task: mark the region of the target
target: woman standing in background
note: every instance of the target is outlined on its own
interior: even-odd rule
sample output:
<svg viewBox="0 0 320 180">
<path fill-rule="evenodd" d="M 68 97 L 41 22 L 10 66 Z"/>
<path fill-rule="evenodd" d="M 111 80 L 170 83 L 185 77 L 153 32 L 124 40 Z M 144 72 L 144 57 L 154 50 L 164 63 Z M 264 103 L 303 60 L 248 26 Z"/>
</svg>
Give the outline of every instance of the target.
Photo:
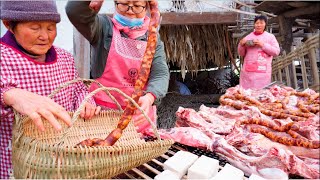
<svg viewBox="0 0 320 180">
<path fill-rule="evenodd" d="M 272 64 L 272 60 L 274 56 L 278 56 L 280 52 L 279 45 L 274 35 L 269 33 L 265 31 L 267 23 L 267 16 L 257 16 L 254 20 L 254 31 L 252 32 L 244 38 L 240 40 L 238 47 L 238 51 L 239 55 L 244 57 L 244 63 L 240 75 L 240 86 L 246 89 L 260 89 L 266 86 L 271 83 Z"/>
</svg>

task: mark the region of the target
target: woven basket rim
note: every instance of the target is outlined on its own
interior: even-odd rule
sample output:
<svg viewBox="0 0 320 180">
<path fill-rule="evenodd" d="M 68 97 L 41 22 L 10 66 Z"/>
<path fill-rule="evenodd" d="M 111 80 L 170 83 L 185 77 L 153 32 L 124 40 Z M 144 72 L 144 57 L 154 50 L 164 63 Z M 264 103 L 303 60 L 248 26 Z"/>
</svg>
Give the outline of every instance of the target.
<svg viewBox="0 0 320 180">
<path fill-rule="evenodd" d="M 65 151 L 70 152 L 68 151 L 75 152 L 83 152 L 83 151 L 87 152 L 88 150 L 91 151 L 99 150 L 99 152 L 103 152 L 106 151 L 110 152 L 110 150 L 117 151 L 128 147 L 135 148 L 143 146 L 157 144 L 157 142 L 160 146 L 164 146 L 171 143 L 173 144 L 175 142 L 171 139 L 164 139 L 160 140 L 156 139 L 152 141 L 141 141 L 141 143 L 132 143 L 127 145 L 123 145 L 103 146 L 91 147 L 93 146 L 72 146 L 68 147 L 64 146 L 60 146 L 59 144 L 47 144 L 44 142 L 39 141 L 41 140 L 36 140 L 29 137 L 20 137 L 20 142 L 28 143 L 29 142 L 30 146 L 37 146 L 37 149 L 46 150 L 61 151 L 61 152 Z"/>
<path fill-rule="evenodd" d="M 158 143 L 163 145 L 167 145 L 169 143 L 173 144 L 175 142 L 171 139 L 155 139 L 152 141 L 146 141 L 142 138 L 141 141 L 130 141 L 130 144 L 122 144 L 120 145 L 116 144 L 112 146 L 99 146 L 95 147 L 81 146 L 70 146 L 64 145 L 60 143 L 48 144 L 40 139 L 37 139 L 23 134 L 17 138 L 15 143 L 19 143 L 30 144 L 30 146 L 38 146 L 36 147 L 43 150 L 64 151 L 75 151 L 79 152 L 96 150 L 103 151 L 116 151 L 119 149 L 128 148 L 132 147 L 133 148 L 144 146 L 147 144 L 153 144 Z M 119 115 L 120 115 L 124 112 L 120 110 L 115 110 L 111 110 L 101 111 L 98 116 L 102 116 L 110 114 Z M 23 126 L 32 121 L 28 116 L 20 116 L 21 125 Z M 134 134 L 138 134 L 138 132 L 131 130 Z M 75 112 L 67 112 L 72 115 Z M 67 127 L 64 131 L 68 130 L 68 128 Z M 125 136 L 126 137 L 131 137 L 129 136 Z M 15 133 L 16 131 L 12 132 Z M 121 137 L 122 139 L 124 136 Z"/>
</svg>

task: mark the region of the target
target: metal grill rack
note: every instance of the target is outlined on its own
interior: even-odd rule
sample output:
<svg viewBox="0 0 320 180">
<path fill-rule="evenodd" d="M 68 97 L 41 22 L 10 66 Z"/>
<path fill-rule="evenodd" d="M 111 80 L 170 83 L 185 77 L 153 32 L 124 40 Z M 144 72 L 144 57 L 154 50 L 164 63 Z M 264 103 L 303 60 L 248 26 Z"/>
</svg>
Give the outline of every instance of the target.
<svg viewBox="0 0 320 180">
<path fill-rule="evenodd" d="M 212 152 L 197 148 L 184 145 L 177 143 L 175 143 L 166 153 L 157 158 L 153 159 L 150 161 L 138 167 L 119 175 L 112 178 L 113 179 L 154 179 L 155 176 L 165 170 L 163 168 L 163 163 L 177 152 L 181 150 L 184 151 L 188 151 L 199 156 L 203 155 L 219 160 L 219 164 L 220 166 L 219 170 L 221 170 L 223 167 L 227 162 L 227 161 L 219 157 L 219 156 Z M 187 179 L 186 176 L 183 176 L 182 179 Z"/>
<path fill-rule="evenodd" d="M 199 156 L 204 155 L 211 158 L 218 160 L 219 160 L 219 171 L 229 162 L 219 156 L 213 152 L 198 148 L 188 146 L 178 143 L 174 143 L 169 149 L 166 153 L 142 165 L 132 169 L 126 172 L 116 176 L 111 179 L 154 179 L 154 177 L 164 171 L 163 167 L 163 163 L 177 152 L 181 150 L 190 152 Z M 303 177 L 295 175 L 292 175 L 288 177 L 291 179 L 304 179 Z M 148 137 L 144 140 L 149 141 L 154 140 L 154 138 L 150 137 Z M 183 175 L 182 180 L 186 180 L 187 178 L 188 177 L 184 176 Z M 248 176 L 244 176 L 244 180 L 248 180 Z"/>
</svg>

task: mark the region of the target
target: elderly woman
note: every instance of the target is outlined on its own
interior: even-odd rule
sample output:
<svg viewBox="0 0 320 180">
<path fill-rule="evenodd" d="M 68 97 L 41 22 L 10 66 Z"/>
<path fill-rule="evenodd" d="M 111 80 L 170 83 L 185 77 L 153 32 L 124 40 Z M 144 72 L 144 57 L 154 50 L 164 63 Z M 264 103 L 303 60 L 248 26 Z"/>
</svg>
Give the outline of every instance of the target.
<svg viewBox="0 0 320 180">
<path fill-rule="evenodd" d="M 60 15 L 58 14 L 55 2 L 46 0 L 47 1 L 1 1 L 1 18 L 8 31 L 0 40 L 1 60 L 1 82 L 0 86 L 1 90 L 1 105 L 0 156 L 0 179 L 8 179 L 12 170 L 11 157 L 11 151 L 12 129 L 14 118 L 13 109 L 22 114 L 29 116 L 41 131 L 45 130 L 43 124 L 42 119 L 49 121 L 55 129 L 60 130 L 62 127 L 57 120 L 58 118 L 68 125 L 71 126 L 71 119 L 67 111 L 75 111 L 88 92 L 86 86 L 82 83 L 78 83 L 72 86 L 65 88 L 52 99 L 46 97 L 61 84 L 79 77 L 75 67 L 74 60 L 71 54 L 64 50 L 56 47 L 52 45 L 57 33 L 56 29 L 56 25 L 60 20 Z M 99 112 L 99 107 L 96 108 L 94 101 L 92 99 L 81 113 L 82 118 L 90 119 L 94 114 Z"/>
<path fill-rule="evenodd" d="M 115 12 L 111 18 L 105 14 L 97 15 L 103 1 L 99 0 L 97 1 L 69 1 L 66 7 L 66 12 L 70 20 L 80 33 L 89 41 L 92 46 L 93 52 L 91 62 L 91 76 L 101 83 L 105 86 L 119 88 L 128 95 L 131 96 L 134 90 L 134 85 L 136 81 L 146 47 L 148 30 L 150 19 L 147 15 L 148 9 L 148 2 L 143 0 L 128 1 L 126 0 L 118 0 L 114 2 Z M 169 73 L 165 55 L 163 43 L 159 36 L 154 58 L 152 64 L 151 70 L 148 82 L 145 88 L 145 95 L 140 98 L 139 102 L 141 106 L 147 113 L 151 119 L 155 120 L 155 109 L 154 102 L 164 97 L 167 92 L 169 81 Z M 107 109 L 117 107 L 111 99 L 103 93 L 98 93 L 94 98 L 97 104 Z M 148 122 L 138 113 L 133 118 L 135 124 L 138 128 L 140 132 L 148 126 Z M 117 94 L 113 94 L 123 108 L 126 104 L 125 98 Z M 90 91 L 96 90 L 97 86 L 95 84 L 90 87 Z"/>
<path fill-rule="evenodd" d="M 245 89 L 260 89 L 271 83 L 272 63 L 273 56 L 277 56 L 280 51 L 279 45 L 274 35 L 269 33 L 265 31 L 267 22 L 267 18 L 264 16 L 257 16 L 254 20 L 254 31 L 252 32 L 240 41 L 238 47 L 238 52 L 240 56 L 244 56 L 244 62 L 243 67 L 240 74 L 240 85 Z"/>
</svg>

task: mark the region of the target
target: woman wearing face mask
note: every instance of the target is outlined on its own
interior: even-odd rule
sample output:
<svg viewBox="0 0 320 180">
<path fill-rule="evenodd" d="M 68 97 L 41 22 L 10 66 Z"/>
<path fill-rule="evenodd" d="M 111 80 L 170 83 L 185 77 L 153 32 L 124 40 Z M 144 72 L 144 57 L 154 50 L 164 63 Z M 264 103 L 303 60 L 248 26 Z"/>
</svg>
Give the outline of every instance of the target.
<svg viewBox="0 0 320 180">
<path fill-rule="evenodd" d="M 243 67 L 240 74 L 240 85 L 245 89 L 260 89 L 271 83 L 271 75 L 272 71 L 271 67 L 273 56 L 277 56 L 280 51 L 279 45 L 274 35 L 271 34 L 265 31 L 267 20 L 266 16 L 257 16 L 254 20 L 254 31 L 241 40 L 240 41 L 238 47 L 238 51 L 239 55 L 244 57 L 244 62 Z"/>
<path fill-rule="evenodd" d="M 84 37 L 89 41 L 92 46 L 91 71 L 91 76 L 105 86 L 119 88 L 130 97 L 134 90 L 134 86 L 146 47 L 149 23 L 151 19 L 147 16 L 148 6 L 147 0 L 136 1 L 118 0 L 114 2 L 115 10 L 112 19 L 104 14 L 98 14 L 103 1 L 99 0 L 97 1 L 68 1 L 66 8 L 66 12 L 71 22 Z M 154 58 L 152 64 L 149 79 L 145 89 L 145 95 L 140 97 L 139 104 L 154 122 L 156 118 L 156 109 L 153 105 L 156 100 L 160 100 L 167 92 L 169 80 L 169 73 L 165 55 L 163 43 L 158 36 L 158 41 Z M 114 103 L 105 93 L 101 92 L 94 96 L 95 102 L 105 109 L 116 109 L 117 107 Z M 139 132 L 150 126 L 140 112 L 136 111 L 136 115 L 132 118 Z M 125 98 L 117 93 L 112 93 L 123 108 L 126 106 Z M 91 92 L 99 86 L 92 84 L 90 88 Z"/>
</svg>

